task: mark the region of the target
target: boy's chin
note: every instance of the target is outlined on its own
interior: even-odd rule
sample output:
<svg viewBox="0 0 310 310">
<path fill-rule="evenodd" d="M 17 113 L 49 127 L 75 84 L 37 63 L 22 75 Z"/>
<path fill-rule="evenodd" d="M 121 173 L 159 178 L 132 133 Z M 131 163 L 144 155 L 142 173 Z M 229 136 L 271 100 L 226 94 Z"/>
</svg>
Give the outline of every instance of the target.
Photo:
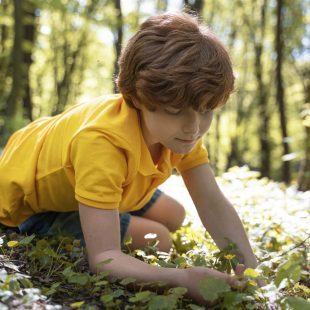
<svg viewBox="0 0 310 310">
<path fill-rule="evenodd" d="M 180 155 L 185 155 L 191 152 L 193 149 L 195 145 L 194 143 L 194 145 L 182 146 L 175 146 L 167 147 L 174 153 Z"/>
</svg>

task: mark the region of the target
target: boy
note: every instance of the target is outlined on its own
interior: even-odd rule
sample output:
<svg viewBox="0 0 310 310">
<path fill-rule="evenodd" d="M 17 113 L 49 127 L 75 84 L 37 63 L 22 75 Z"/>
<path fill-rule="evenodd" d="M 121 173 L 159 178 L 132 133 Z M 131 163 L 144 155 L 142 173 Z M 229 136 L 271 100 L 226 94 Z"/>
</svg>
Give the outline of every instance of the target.
<svg viewBox="0 0 310 310">
<path fill-rule="evenodd" d="M 201 140 L 211 125 L 213 110 L 225 103 L 233 90 L 234 78 L 228 53 L 216 37 L 206 28 L 200 25 L 195 17 L 185 14 L 175 13 L 151 17 L 145 21 L 123 50 L 119 61 L 120 71 L 117 81 L 121 95 L 106 96 L 89 103 L 75 106 L 57 116 L 39 119 L 14 134 L 9 141 L 0 159 L 0 222 L 22 233 L 53 234 L 57 228 L 72 234 L 86 244 L 90 268 L 92 272 L 108 269 L 113 277 L 132 277 L 141 282 L 163 281 L 172 286 L 182 286 L 187 288 L 190 296 L 201 301 L 198 284 L 203 277 L 220 277 L 233 286 L 238 281 L 236 277 L 205 268 L 172 269 L 150 266 L 121 252 L 121 242 L 127 235 L 132 237 L 132 249 L 146 246 L 145 233 L 155 233 L 159 241 L 159 250 L 169 251 L 171 244 L 169 232 L 178 229 L 184 218 L 184 208 L 177 202 L 157 189 L 171 174 L 172 169 L 176 166 L 183 178 L 204 225 L 220 248 L 225 247 L 230 241 L 237 244 L 239 251 L 239 259 L 247 267 L 255 268 L 257 263 L 240 220 L 233 207 L 221 193 L 208 163 L 208 157 Z M 112 262 L 106 265 L 99 263 L 110 258 Z M 242 267 L 238 266 L 236 273 L 242 273 Z"/>
</svg>

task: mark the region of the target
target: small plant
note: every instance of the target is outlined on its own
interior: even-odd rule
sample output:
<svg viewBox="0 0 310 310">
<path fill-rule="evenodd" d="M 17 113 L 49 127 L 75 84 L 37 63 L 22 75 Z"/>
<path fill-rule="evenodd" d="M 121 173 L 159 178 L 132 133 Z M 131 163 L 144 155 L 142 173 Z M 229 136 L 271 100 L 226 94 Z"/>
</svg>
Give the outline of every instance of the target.
<svg viewBox="0 0 310 310">
<path fill-rule="evenodd" d="M 48 305 L 49 309 L 103 309 L 182 309 L 201 310 L 205 308 L 196 304 L 186 296 L 187 290 L 181 287 L 169 288 L 162 283 L 136 283 L 135 279 L 129 278 L 112 281 L 108 279 L 109 272 L 102 272 L 96 275 L 90 274 L 84 250 L 79 241 L 66 236 L 56 236 L 52 238 L 39 238 L 35 236 L 21 236 L 9 231 L 1 231 L 0 236 L 0 309 L 10 309 L 16 307 L 27 309 L 37 304 L 42 308 Z M 237 183 L 241 190 L 229 191 L 240 171 L 236 169 L 234 178 L 225 176 L 220 180 L 224 188 L 235 195 L 229 200 L 243 202 L 236 206 L 244 222 L 259 261 L 259 266 L 256 270 L 246 269 L 243 275 L 245 286 L 232 288 L 220 279 L 206 279 L 201 282 L 200 289 L 202 295 L 211 309 L 294 309 L 298 310 L 309 309 L 310 288 L 309 277 L 309 234 L 302 228 L 307 226 L 302 222 L 293 221 L 295 214 L 307 212 L 307 194 L 293 196 L 284 186 L 266 180 L 261 181 L 248 172 L 249 178 L 242 176 Z M 219 251 L 210 236 L 200 228 L 194 229 L 188 216 L 186 225 L 173 234 L 174 249 L 169 254 L 158 251 L 155 237 L 151 238 L 148 246 L 144 249 L 127 253 L 152 265 L 174 268 L 188 268 L 192 266 L 204 266 L 232 274 L 238 262 L 238 250 L 232 242 L 225 249 Z M 278 190 L 277 203 L 280 203 L 282 193 L 285 200 L 280 219 L 278 209 L 276 215 L 271 203 L 275 190 Z M 265 282 L 266 286 L 260 287 L 261 280 Z M 110 264 L 108 259 L 104 264 Z"/>
</svg>

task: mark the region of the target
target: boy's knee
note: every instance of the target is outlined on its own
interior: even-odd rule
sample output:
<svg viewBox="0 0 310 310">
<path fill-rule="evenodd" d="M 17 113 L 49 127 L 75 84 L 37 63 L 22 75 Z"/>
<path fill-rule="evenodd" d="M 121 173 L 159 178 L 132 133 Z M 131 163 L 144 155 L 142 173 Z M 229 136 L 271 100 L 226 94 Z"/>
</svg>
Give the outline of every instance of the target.
<svg viewBox="0 0 310 310">
<path fill-rule="evenodd" d="M 156 239 L 159 241 L 157 245 L 158 250 L 164 252 L 169 252 L 172 246 L 172 240 L 170 234 L 170 232 L 167 227 L 159 223 L 155 233 L 157 235 Z"/>
<path fill-rule="evenodd" d="M 179 202 L 175 201 L 171 204 L 171 215 L 169 220 L 167 224 L 168 229 L 172 232 L 173 232 L 180 228 L 185 218 L 186 212 L 184 207 Z"/>
<path fill-rule="evenodd" d="M 129 247 L 133 250 L 137 249 L 141 249 L 148 245 L 151 240 L 158 240 L 157 248 L 161 251 L 165 252 L 169 252 L 172 246 L 172 241 L 169 229 L 165 225 L 155 221 L 138 217 L 132 216 L 128 229 L 126 236 L 126 238 L 131 237 L 132 241 Z M 155 234 L 154 239 L 144 238 L 149 234 Z"/>
</svg>

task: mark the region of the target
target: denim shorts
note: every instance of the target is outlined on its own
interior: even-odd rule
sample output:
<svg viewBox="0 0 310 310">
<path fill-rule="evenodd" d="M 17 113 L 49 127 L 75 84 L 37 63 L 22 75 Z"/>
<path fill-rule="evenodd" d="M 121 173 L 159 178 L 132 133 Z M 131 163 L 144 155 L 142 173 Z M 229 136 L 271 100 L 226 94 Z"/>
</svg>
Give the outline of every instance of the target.
<svg viewBox="0 0 310 310">
<path fill-rule="evenodd" d="M 57 234 L 61 234 L 70 235 L 76 239 L 80 240 L 82 245 L 85 246 L 84 238 L 80 222 L 79 211 L 73 211 L 71 212 L 48 212 L 36 214 L 32 216 L 28 219 L 18 226 L 17 232 L 30 235 L 35 234 L 39 236 L 51 236 Z M 121 241 L 122 245 L 130 222 L 131 215 L 138 216 L 143 216 L 154 204 L 162 193 L 163 192 L 158 189 L 157 188 L 150 200 L 142 209 L 128 213 L 122 213 L 119 215 L 120 221 L 120 225 Z"/>
</svg>

